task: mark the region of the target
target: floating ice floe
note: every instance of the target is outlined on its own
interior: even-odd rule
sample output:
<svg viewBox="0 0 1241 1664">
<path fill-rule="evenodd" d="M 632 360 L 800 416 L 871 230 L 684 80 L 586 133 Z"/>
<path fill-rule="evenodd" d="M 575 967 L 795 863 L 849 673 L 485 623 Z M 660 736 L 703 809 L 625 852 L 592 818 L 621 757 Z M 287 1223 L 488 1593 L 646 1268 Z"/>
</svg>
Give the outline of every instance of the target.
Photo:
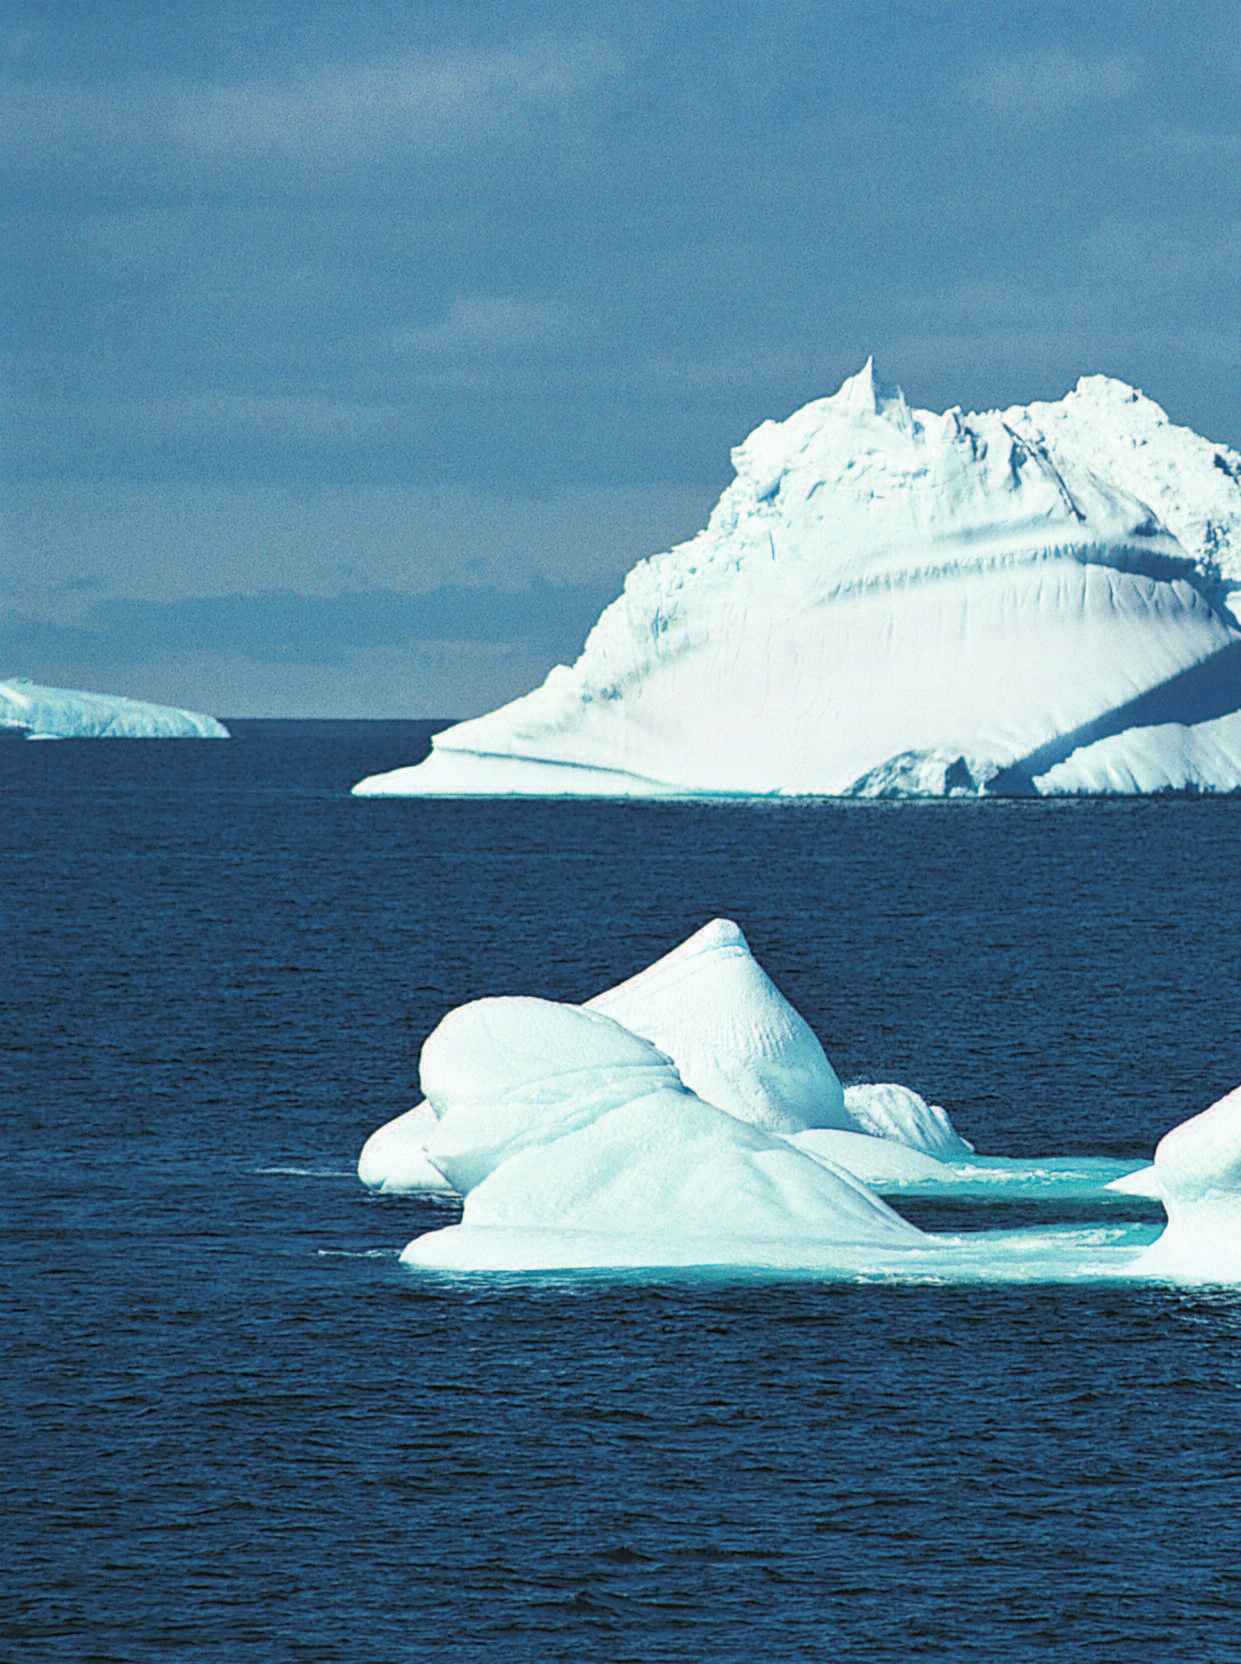
<svg viewBox="0 0 1241 1664">
<path fill-rule="evenodd" d="M 1241 636 L 1234 605 L 1241 582 L 1241 455 L 1184 429 L 1135 389 L 1101 376 L 1086 377 L 1061 401 L 980 414 L 915 410 L 868 365 L 835 394 L 758 429 L 732 453 L 736 476 L 696 539 L 635 566 L 571 667 L 555 667 L 542 686 L 496 711 L 440 732 L 425 762 L 359 782 L 358 795 L 710 795 L 943 796 L 1241 790 Z"/>
<path fill-rule="evenodd" d="M 0 680 L 0 731 L 33 739 L 78 738 L 229 738 L 228 729 L 212 716 L 119 696 L 40 686 L 23 679 Z"/>
<path fill-rule="evenodd" d="M 425 1270 L 484 1272 L 698 1269 L 905 1281 L 1083 1281 L 1114 1278 L 1212 1284 L 1241 1282 L 1241 1088 L 1164 1137 L 1149 1168 L 1105 1160 L 1016 1161 L 978 1155 L 956 1132 L 944 1111 L 897 1084 L 842 1088 L 816 1037 L 755 963 L 737 926 L 718 919 L 642 973 L 581 1007 L 524 997 L 482 999 L 449 1013 L 422 1048 L 421 1079 L 427 1101 L 372 1135 L 358 1169 L 376 1189 L 453 1190 L 463 1198 L 461 1223 L 415 1238 L 401 1258 Z M 1117 1193 L 1163 1201 L 1166 1229 L 1143 1220 L 1038 1229 L 943 1234 L 920 1231 L 881 1199 L 888 1196 L 1072 1198 L 1096 1204 Z"/>
<path fill-rule="evenodd" d="M 1166 1134 L 1155 1149 L 1154 1173 L 1168 1217 L 1168 1227 L 1138 1263 L 1142 1274 L 1180 1282 L 1241 1282 L 1241 1090 L 1240 1086 L 1206 1110 Z"/>
<path fill-rule="evenodd" d="M 428 1040 L 422 1054 L 422 1085 L 439 1118 L 427 1156 L 465 1197 L 462 1224 L 415 1240 L 404 1253 L 408 1263 L 443 1268 L 514 1267 L 542 1264 L 620 1263 L 721 1264 L 798 1244 L 802 1255 L 829 1242 L 870 1245 L 920 1242 L 923 1236 L 849 1173 L 806 1156 L 781 1139 L 710 1105 L 688 1090 L 670 1061 L 654 1046 L 599 1012 L 527 998 L 476 1001 L 449 1014 Z"/>
<path fill-rule="evenodd" d="M 426 1155 L 464 1197 L 461 1222 L 414 1238 L 401 1255 L 407 1266 L 442 1272 L 646 1271 L 686 1269 L 893 1281 L 1052 1281 L 1149 1280 L 1199 1284 L 1241 1282 L 1241 1089 L 1165 1137 L 1155 1155 L 1169 1222 L 1162 1234 L 1142 1223 L 948 1234 L 920 1231 L 844 1167 L 713 1107 L 688 1089 L 662 1052 L 598 1012 L 526 997 L 480 1000 L 451 1012 L 427 1041 L 422 1058 L 423 1085 L 437 1118 Z"/>
</svg>

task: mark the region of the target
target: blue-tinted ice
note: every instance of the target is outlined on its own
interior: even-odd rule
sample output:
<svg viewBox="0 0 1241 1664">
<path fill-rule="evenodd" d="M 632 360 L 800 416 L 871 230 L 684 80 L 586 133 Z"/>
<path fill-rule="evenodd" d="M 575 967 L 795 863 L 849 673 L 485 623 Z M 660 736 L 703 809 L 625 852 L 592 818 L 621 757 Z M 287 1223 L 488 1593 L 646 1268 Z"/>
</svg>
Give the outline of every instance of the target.
<svg viewBox="0 0 1241 1664">
<path fill-rule="evenodd" d="M 976 1154 L 955 1132 L 945 1112 L 899 1085 L 842 1088 L 817 1039 L 756 965 L 737 926 L 718 919 L 632 981 L 580 1007 L 527 998 L 484 999 L 450 1012 L 423 1047 L 422 1082 L 427 1102 L 372 1137 L 359 1167 L 366 1181 L 391 1189 L 425 1187 L 400 1180 L 424 1170 L 465 1198 L 460 1224 L 416 1238 L 402 1255 L 410 1266 L 459 1272 L 707 1269 L 864 1280 L 1000 1282 L 1153 1279 L 1196 1283 L 1241 1281 L 1241 1089 L 1163 1138 L 1150 1168 L 1102 1159 L 1013 1160 Z M 880 1197 L 1013 1198 L 1091 1206 L 1095 1218 L 1053 1227 L 944 1233 L 920 1230 Z M 1167 1226 L 1120 1216 L 1127 1194 L 1163 1201 Z"/>
</svg>

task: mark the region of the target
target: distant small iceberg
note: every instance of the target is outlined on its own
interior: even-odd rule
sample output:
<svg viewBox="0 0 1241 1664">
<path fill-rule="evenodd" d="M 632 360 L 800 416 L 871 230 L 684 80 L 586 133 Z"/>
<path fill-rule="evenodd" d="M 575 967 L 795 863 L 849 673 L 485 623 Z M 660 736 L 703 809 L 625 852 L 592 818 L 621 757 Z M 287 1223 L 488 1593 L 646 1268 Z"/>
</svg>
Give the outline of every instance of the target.
<svg viewBox="0 0 1241 1664">
<path fill-rule="evenodd" d="M 176 738 L 229 739 L 228 729 L 212 716 L 120 696 L 42 686 L 21 678 L 0 681 L 0 736 L 34 739 L 83 738 Z"/>
</svg>

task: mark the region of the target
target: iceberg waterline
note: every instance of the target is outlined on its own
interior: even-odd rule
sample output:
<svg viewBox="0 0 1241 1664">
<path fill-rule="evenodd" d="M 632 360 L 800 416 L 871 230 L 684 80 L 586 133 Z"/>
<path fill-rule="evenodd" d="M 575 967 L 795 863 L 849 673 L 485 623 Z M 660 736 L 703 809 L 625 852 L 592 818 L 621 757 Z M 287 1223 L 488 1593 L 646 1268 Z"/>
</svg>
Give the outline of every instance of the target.
<svg viewBox="0 0 1241 1664">
<path fill-rule="evenodd" d="M 19 678 L 0 681 L 0 731 L 32 738 L 229 738 L 228 729 L 212 716 L 115 695 L 47 687 Z"/>
<path fill-rule="evenodd" d="M 423 1046 L 421 1073 L 426 1102 L 372 1136 L 358 1166 L 366 1183 L 391 1190 L 423 1188 L 420 1171 L 464 1197 L 461 1223 L 413 1239 L 401 1259 L 416 1268 L 476 1272 L 703 1267 L 841 1278 L 968 1281 L 1142 1279 L 1192 1283 L 1241 1281 L 1241 1089 L 1162 1139 L 1150 1170 L 1106 1159 L 1017 1162 L 976 1154 L 940 1109 L 896 1084 L 842 1089 L 817 1040 L 757 966 L 737 926 L 717 919 L 638 977 L 580 1007 L 512 995 L 476 1001 L 449 1013 Z M 905 1220 L 878 1192 L 958 1197 L 1026 1196 L 1097 1204 L 1127 1193 L 1161 1200 L 1169 1214 L 1166 1230 L 1139 1219 L 1036 1230 L 928 1234 Z M 660 1029 L 659 1044 L 616 1017 L 623 1006 L 647 1030 Z"/>
<path fill-rule="evenodd" d="M 635 566 L 572 667 L 557 666 L 541 687 L 494 712 L 442 731 L 424 763 L 360 781 L 358 795 L 953 795 L 1241 789 L 1241 637 L 1230 599 L 1241 586 L 1241 456 L 1171 423 L 1159 406 L 1119 381 L 1087 376 L 1064 400 L 981 414 L 911 410 L 899 390 L 881 386 L 870 363 L 833 396 L 759 428 L 732 453 L 737 475 L 696 539 Z"/>
</svg>

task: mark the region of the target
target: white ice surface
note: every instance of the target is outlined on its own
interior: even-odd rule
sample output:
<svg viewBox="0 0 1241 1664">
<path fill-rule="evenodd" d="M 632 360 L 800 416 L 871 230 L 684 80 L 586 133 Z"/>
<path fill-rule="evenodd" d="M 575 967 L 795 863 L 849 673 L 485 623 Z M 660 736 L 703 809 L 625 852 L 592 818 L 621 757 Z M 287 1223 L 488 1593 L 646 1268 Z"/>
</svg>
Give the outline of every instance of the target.
<svg viewBox="0 0 1241 1664">
<path fill-rule="evenodd" d="M 951 1165 L 893 1141 L 828 1127 L 777 1137 L 716 1108 L 689 1091 L 664 1053 L 598 1011 L 527 998 L 481 1000 L 450 1013 L 428 1039 L 422 1055 L 422 1084 L 435 1119 L 425 1145 L 428 1160 L 464 1197 L 461 1224 L 415 1238 L 402 1253 L 404 1263 L 425 1269 L 481 1272 L 694 1267 L 909 1281 L 1154 1280 L 1184 1284 L 1241 1283 L 1241 1088 L 1163 1137 L 1153 1167 L 1116 1184 L 1115 1163 L 1096 1163 L 1092 1184 L 1162 1198 L 1169 1221 L 1162 1232 L 1140 1223 L 952 1235 L 924 1233 L 893 1212 L 857 1175 L 866 1170 L 900 1188 L 959 1193 L 962 1169 L 993 1192 L 1014 1177 L 1028 1186 L 1033 1169 L 1015 1172 L 970 1155 Z M 1083 1194 L 1091 1188 L 1090 1166 L 1048 1163 L 1046 1194 Z"/>
<path fill-rule="evenodd" d="M 599 1013 L 531 998 L 480 1000 L 450 1013 L 425 1044 L 422 1060 L 423 1087 L 438 1118 L 427 1155 L 465 1196 L 461 1224 L 418 1236 L 403 1250 L 403 1263 L 425 1270 L 484 1272 L 695 1267 L 909 1281 L 1079 1280 L 1168 1274 L 1138 1269 L 1154 1234 L 1149 1226 L 1129 1224 L 932 1236 L 909 1224 L 821 1150 L 807 1155 L 803 1141 L 863 1138 L 822 1128 L 781 1139 L 715 1109 L 688 1091 L 662 1053 Z M 924 1176 L 941 1165 L 906 1147 L 902 1156 Z"/>
<path fill-rule="evenodd" d="M 430 1159 L 464 1196 L 462 1224 L 452 1228 L 454 1243 L 476 1231 L 579 1234 L 628 1242 L 677 1241 L 688 1260 L 717 1259 L 720 1244 L 786 1243 L 916 1245 L 924 1236 L 849 1174 L 803 1154 L 786 1142 L 715 1108 L 689 1092 L 663 1053 L 600 1013 L 523 997 L 477 1001 L 450 1013 L 428 1039 L 422 1052 L 422 1086 L 439 1119 L 427 1148 Z M 404 1255 L 411 1264 L 441 1264 L 434 1233 L 411 1244 Z"/>
<path fill-rule="evenodd" d="M 482 793 L 894 795 L 1159 790 L 1186 784 L 1207 790 L 1241 790 L 1241 750 L 1234 719 L 1241 706 L 1241 639 L 1227 600 L 1241 579 L 1241 456 L 1171 424 L 1159 408 L 1123 384 L 1091 376 L 1061 402 L 974 415 L 911 410 L 898 390 L 881 387 L 869 365 L 835 395 L 758 429 L 732 453 L 737 475 L 697 539 L 637 566 L 594 628 L 576 665 L 554 669 L 543 686 L 500 710 L 440 733 L 425 763 L 360 782 L 358 794 L 460 795 Z"/>
<path fill-rule="evenodd" d="M 358 1162 L 358 1176 L 365 1185 L 382 1193 L 454 1193 L 453 1188 L 438 1170 L 431 1165 L 426 1155 L 426 1141 L 438 1124 L 429 1104 L 423 1101 L 375 1131 L 365 1143 Z"/>
<path fill-rule="evenodd" d="M 812 1127 L 850 1128 L 842 1087 L 815 1034 L 754 960 L 742 930 L 732 921 L 715 919 L 642 972 L 585 1002 L 651 1042 L 672 1060 L 684 1084 L 712 1105 L 772 1133 L 793 1133 Z"/>
<path fill-rule="evenodd" d="M 1105 1188 L 1116 1193 L 1143 1197 L 1154 1200 L 1162 1200 L 1162 1188 L 1156 1168 L 1153 1164 L 1124 1174 L 1110 1181 Z"/>
<path fill-rule="evenodd" d="M 1168 1228 L 1142 1258 L 1141 1273 L 1183 1283 L 1241 1283 L 1241 1091 L 1241 1086 L 1207 1109 L 1166 1134 L 1155 1150 L 1154 1172 L 1168 1216 Z"/>
<path fill-rule="evenodd" d="M 228 738 L 228 730 L 212 716 L 118 696 L 40 686 L 22 679 L 0 680 L 0 729 L 14 730 L 32 738 Z"/>
<path fill-rule="evenodd" d="M 844 1107 L 847 1123 L 858 1131 L 886 1141 L 894 1141 L 943 1160 L 966 1157 L 972 1154 L 974 1146 L 959 1136 L 943 1107 L 928 1104 L 920 1095 L 908 1088 L 894 1083 L 852 1084 L 844 1093 Z"/>
<path fill-rule="evenodd" d="M 866 1182 L 908 1182 L 915 1165 L 875 1146 L 886 1141 L 942 1159 L 969 1157 L 973 1147 L 958 1136 L 945 1111 L 896 1084 L 856 1085 L 844 1091 L 817 1037 L 753 958 L 743 932 L 734 922 L 717 918 L 637 975 L 587 1001 L 585 1008 L 602 1011 L 657 1047 L 673 1062 L 682 1081 L 701 1098 L 739 1119 L 785 1136 L 813 1129 L 835 1129 L 845 1136 L 839 1146 L 841 1164 L 853 1172 L 855 1160 L 864 1163 Z M 436 1124 L 433 1110 L 423 1103 L 379 1128 L 366 1143 L 359 1161 L 359 1176 L 369 1187 L 386 1192 L 435 1192 L 451 1188 L 426 1156 L 426 1142 Z"/>
<path fill-rule="evenodd" d="M 932 1184 L 942 1187 L 954 1187 L 957 1181 L 952 1169 L 943 1162 L 905 1144 L 886 1138 L 854 1131 L 835 1129 L 813 1129 L 786 1135 L 787 1142 L 803 1153 L 845 1169 L 868 1186 L 881 1192 L 887 1188 L 901 1188 Z"/>
<path fill-rule="evenodd" d="M 1069 757 L 1035 777 L 1036 788 L 1045 795 L 1098 794 L 1151 794 L 1170 790 L 1211 792 L 1230 788 L 1226 782 L 1241 778 L 1241 712 L 1194 723 L 1164 723 L 1130 728 L 1074 750 Z"/>
<path fill-rule="evenodd" d="M 1148 1280 L 1139 1268 L 1151 1237 L 1151 1227 L 1133 1224 L 1002 1231 L 980 1231 L 958 1236 L 922 1235 L 920 1241 L 882 1244 L 788 1236 L 777 1239 L 745 1239 L 727 1235 L 686 1237 L 673 1230 L 652 1230 L 647 1236 L 554 1229 L 470 1226 L 463 1223 L 414 1239 L 401 1254 L 402 1263 L 417 1270 L 470 1274 L 622 1271 L 645 1275 L 687 1269 L 733 1278 L 741 1274 L 771 1274 L 863 1282 L 962 1284 L 1095 1282 Z"/>
</svg>

